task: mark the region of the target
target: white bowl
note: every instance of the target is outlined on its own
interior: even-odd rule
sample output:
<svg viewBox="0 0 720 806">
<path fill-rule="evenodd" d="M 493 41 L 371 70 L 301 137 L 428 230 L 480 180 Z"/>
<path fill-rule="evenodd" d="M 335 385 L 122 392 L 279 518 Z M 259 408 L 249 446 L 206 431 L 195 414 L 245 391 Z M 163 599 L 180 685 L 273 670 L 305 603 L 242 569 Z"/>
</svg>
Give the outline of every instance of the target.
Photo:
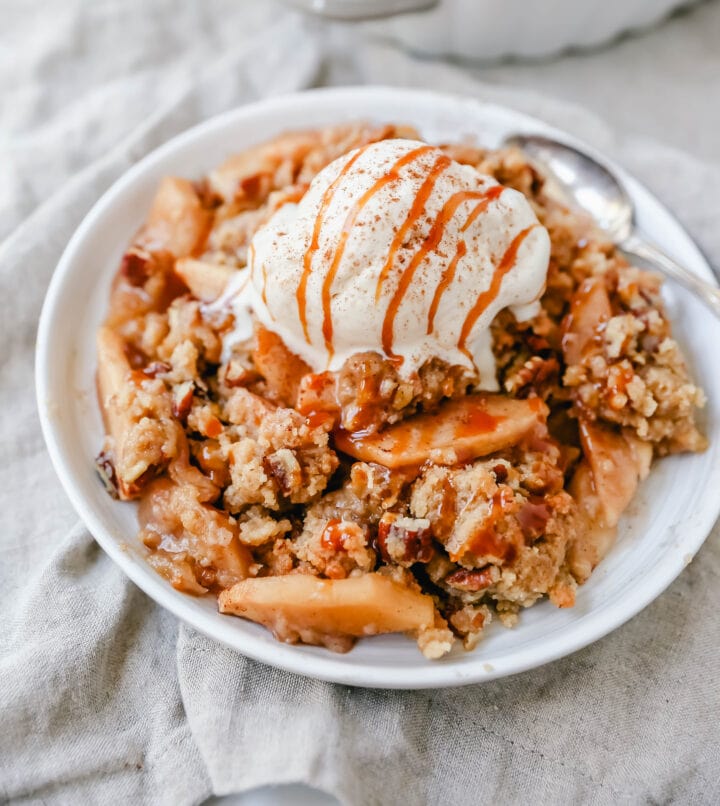
<svg viewBox="0 0 720 806">
<path fill-rule="evenodd" d="M 370 33 L 395 40 L 412 51 L 432 55 L 451 56 L 486 62 L 511 57 L 525 59 L 541 58 L 571 49 L 582 49 L 599 46 L 626 32 L 646 29 L 679 8 L 690 5 L 698 0 L 530 0 L 440 0 L 433 8 L 362 23 L 363 29 Z M 427 0 L 286 0 L 293 5 L 317 14 L 338 18 L 360 19 L 415 8 L 423 9 L 432 3 Z"/>
<path fill-rule="evenodd" d="M 302 674 L 353 685 L 393 688 L 450 686 L 492 679 L 535 667 L 581 648 L 623 624 L 662 592 L 694 556 L 716 519 L 720 506 L 720 377 L 712 345 L 720 344 L 720 324 L 697 300 L 679 288 L 668 286 L 667 301 L 681 342 L 710 399 L 703 419 L 712 444 L 705 454 L 676 456 L 657 463 L 621 524 L 618 542 L 587 584 L 579 589 L 575 609 L 559 610 L 545 602 L 521 614 L 520 626 L 511 631 L 492 624 L 486 639 L 471 654 L 458 650 L 439 662 L 425 661 L 412 641 L 400 635 L 363 639 L 349 654 L 337 655 L 321 648 L 283 645 L 257 624 L 218 614 L 214 598 L 197 599 L 177 592 L 145 563 L 135 537 L 137 529 L 135 506 L 114 501 L 105 492 L 94 471 L 94 457 L 101 443 L 102 426 L 94 391 L 94 333 L 106 310 L 110 283 L 128 241 L 145 216 L 157 182 L 168 173 L 197 178 L 232 153 L 287 129 L 325 125 L 358 118 L 413 123 L 428 140 L 460 140 L 471 135 L 493 147 L 511 130 L 564 136 L 538 121 L 503 108 L 453 96 L 387 88 L 348 88 L 307 92 L 249 105 L 212 119 L 180 135 L 146 157 L 114 184 L 89 213 L 68 245 L 52 278 L 40 321 L 36 367 L 38 403 L 43 430 L 52 461 L 71 501 L 99 543 L 126 574 L 154 600 L 200 631 L 252 658 Z M 684 264 L 708 280 L 713 276 L 701 253 L 673 216 L 640 185 L 616 166 L 636 204 L 641 228 Z"/>
</svg>

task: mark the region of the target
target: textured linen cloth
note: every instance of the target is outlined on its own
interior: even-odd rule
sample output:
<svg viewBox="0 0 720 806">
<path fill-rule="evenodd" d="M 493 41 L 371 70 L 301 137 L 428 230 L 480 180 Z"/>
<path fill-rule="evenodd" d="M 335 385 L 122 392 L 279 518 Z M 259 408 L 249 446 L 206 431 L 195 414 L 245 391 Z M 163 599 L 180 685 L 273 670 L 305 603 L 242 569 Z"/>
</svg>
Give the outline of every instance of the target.
<svg viewBox="0 0 720 806">
<path fill-rule="evenodd" d="M 422 692 L 368 691 L 305 679 L 252 662 L 181 625 L 130 583 L 96 545 L 64 497 L 43 446 L 33 395 L 33 350 L 37 320 L 47 283 L 67 240 L 99 195 L 135 160 L 192 123 L 261 95 L 291 90 L 314 83 L 378 82 L 441 88 L 516 107 L 574 132 L 619 159 L 671 204 L 717 265 L 720 261 L 720 166 L 643 140 L 623 138 L 584 110 L 526 92 L 482 84 L 457 69 L 413 61 L 387 47 L 302 35 L 299 22 L 268 5 L 217 1 L 199 4 L 130 1 L 87 4 L 6 3 L 0 53 L 0 306 L 0 446 L 0 799 L 20 803 L 108 803 L 187 804 L 269 783 L 305 781 L 351 804 L 674 803 L 720 803 L 720 707 L 718 631 L 720 624 L 720 548 L 717 527 L 697 557 L 665 594 L 625 626 L 583 651 L 532 672 L 478 686 Z"/>
</svg>

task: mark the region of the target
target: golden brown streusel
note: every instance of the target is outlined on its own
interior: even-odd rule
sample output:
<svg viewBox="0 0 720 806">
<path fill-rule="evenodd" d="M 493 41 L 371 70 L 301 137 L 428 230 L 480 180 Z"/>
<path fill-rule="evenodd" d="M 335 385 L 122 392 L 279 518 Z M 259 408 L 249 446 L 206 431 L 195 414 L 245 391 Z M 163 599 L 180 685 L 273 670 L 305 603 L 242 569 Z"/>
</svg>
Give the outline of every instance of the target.
<svg viewBox="0 0 720 806">
<path fill-rule="evenodd" d="M 533 407 L 538 421 L 509 444 L 459 460 L 451 445 L 421 462 L 391 469 L 365 456 L 344 454 L 336 444 L 349 433 L 384 434 L 418 414 L 448 418 L 448 401 L 467 398 L 483 409 L 475 374 L 433 358 L 410 379 L 401 378 L 392 363 L 372 351 L 353 355 L 338 372 L 315 373 L 273 333 L 257 323 L 252 337 L 222 352 L 233 315 L 213 302 L 227 282 L 242 276 L 253 235 L 285 201 L 300 199 L 315 175 L 332 160 L 363 144 L 394 137 L 419 137 L 407 126 L 355 124 L 287 134 L 235 156 L 197 183 L 168 178 L 161 185 L 147 221 L 124 256 L 112 288 L 109 316 L 99 336 L 99 387 L 109 436 L 99 462 L 108 485 L 123 499 L 140 498 L 140 534 L 151 564 L 177 588 L 197 595 L 229 591 L 242 580 L 282 577 L 338 583 L 317 587 L 318 605 L 364 611 L 340 583 L 365 577 L 394 608 L 408 607 L 404 624 L 428 658 L 441 657 L 458 638 L 466 649 L 475 647 L 492 618 L 512 627 L 520 610 L 545 596 L 558 607 L 572 607 L 577 589 L 610 546 L 617 518 L 648 468 L 651 455 L 701 450 L 706 444 L 693 419 L 704 395 L 692 380 L 662 303 L 659 278 L 628 263 L 586 217 L 568 209 L 546 194 L 542 175 L 518 149 L 489 150 L 466 144 L 441 146 L 446 154 L 524 193 L 550 235 L 552 253 L 539 315 L 519 323 L 508 309 L 497 314 L 492 330 L 500 394 Z M 271 623 L 280 640 L 319 643 L 344 652 L 358 635 L 382 631 L 382 623 L 368 623 L 359 631 L 340 635 L 294 618 L 292 603 L 274 602 Z M 609 457 L 625 469 L 620 478 L 604 471 Z"/>
</svg>

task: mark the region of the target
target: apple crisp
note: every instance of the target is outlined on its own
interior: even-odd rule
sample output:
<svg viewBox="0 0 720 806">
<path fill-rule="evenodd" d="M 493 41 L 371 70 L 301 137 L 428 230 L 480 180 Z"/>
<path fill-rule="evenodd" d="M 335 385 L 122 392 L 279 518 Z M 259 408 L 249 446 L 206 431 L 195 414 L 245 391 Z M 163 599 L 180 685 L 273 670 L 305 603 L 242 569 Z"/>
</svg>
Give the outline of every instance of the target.
<svg viewBox="0 0 720 806">
<path fill-rule="evenodd" d="M 543 177 L 521 152 L 421 143 L 417 131 L 398 126 L 360 124 L 287 134 L 237 155 L 195 183 L 179 177 L 163 179 L 144 225 L 123 255 L 110 295 L 109 315 L 98 333 L 98 387 L 107 435 L 96 465 L 110 493 L 123 501 L 139 500 L 139 535 L 149 563 L 179 591 L 217 596 L 221 612 L 254 620 L 272 630 L 279 640 L 323 645 L 346 652 L 357 638 L 385 632 L 408 632 L 428 659 L 444 656 L 458 640 L 468 650 L 477 644 L 493 618 L 511 627 L 522 609 L 546 597 L 557 607 L 573 607 L 577 586 L 587 580 L 614 541 L 617 523 L 656 456 L 703 449 L 706 441 L 694 422 L 704 394 L 695 386 L 665 314 L 659 277 L 630 265 L 585 217 L 545 195 Z M 385 308 L 382 336 L 342 353 L 338 346 L 351 323 L 345 319 L 367 317 L 367 333 L 374 328 L 371 307 L 337 314 L 341 272 L 361 271 L 341 263 L 339 252 L 325 254 L 320 222 L 344 191 L 341 179 L 355 171 L 376 144 L 395 143 L 394 166 L 377 181 L 392 187 L 404 166 L 429 160 L 427 172 L 407 173 L 419 190 L 408 203 L 411 213 L 390 224 L 397 255 L 390 253 L 378 279 L 377 304 Z M 466 283 L 459 304 L 440 296 L 472 268 L 468 233 L 504 193 L 526 207 L 529 223 L 504 245 L 489 249 L 487 286 L 476 293 Z M 294 238 L 317 177 L 338 162 L 345 165 L 319 197 L 315 228 L 304 243 L 281 246 L 300 274 L 290 289 L 292 305 L 280 305 L 284 275 L 265 276 L 280 263 L 281 244 Z M 419 296 L 429 353 L 401 352 L 402 299 L 432 254 L 437 277 Z M 479 184 L 452 187 L 453 212 L 468 201 L 450 250 L 443 239 L 451 226 L 448 202 L 434 221 L 425 206 L 441 172 Z M 495 311 L 491 306 L 520 260 L 540 255 L 542 284 Z M 340 238 L 362 263 L 361 211 L 348 195 Z M 487 351 L 494 370 L 470 349 L 476 323 L 487 311 Z M 316 298 L 325 304 L 314 320 L 312 270 L 328 260 L 328 275 Z M 253 282 L 258 290 L 246 323 L 236 301 Z M 304 344 L 296 348 L 286 337 L 293 316 L 305 330 Z M 433 350 L 443 327 L 454 331 L 452 348 Z M 328 351 L 321 366 L 314 357 L 319 349 Z"/>
</svg>

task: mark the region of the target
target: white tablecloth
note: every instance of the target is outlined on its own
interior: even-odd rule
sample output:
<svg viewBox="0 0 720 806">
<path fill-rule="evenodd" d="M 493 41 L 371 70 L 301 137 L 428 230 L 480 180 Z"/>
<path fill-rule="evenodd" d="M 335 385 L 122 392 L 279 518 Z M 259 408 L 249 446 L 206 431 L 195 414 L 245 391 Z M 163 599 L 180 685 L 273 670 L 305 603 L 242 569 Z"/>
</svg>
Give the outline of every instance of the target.
<svg viewBox="0 0 720 806">
<path fill-rule="evenodd" d="M 48 280 L 67 239 L 101 192 L 142 154 L 203 118 L 258 96 L 318 83 L 379 82 L 444 88 L 515 106 L 566 128 L 610 152 L 667 199 L 716 263 L 720 263 L 720 157 L 717 138 L 719 5 L 707 5 L 644 39 L 603 52 L 538 66 L 464 70 L 413 61 L 387 47 L 303 33 L 304 25 L 270 5 L 214 0 L 199 4 L 110 0 L 98 3 L 14 1 L 4 3 L 0 51 L 0 331 L 4 347 L 0 361 L 0 613 L 0 800 L 36 803 L 119 802 L 185 804 L 270 783 L 308 782 L 350 803 L 714 803 L 720 802 L 719 669 L 720 555 L 717 530 L 692 564 L 663 596 L 615 634 L 568 658 L 518 677 L 458 690 L 407 693 L 357 690 L 303 679 L 253 663 L 185 628 L 138 592 L 99 549 L 70 507 L 49 464 L 40 433 L 33 397 L 32 356 L 37 317 Z M 584 103 L 600 115 L 549 98 L 552 94 Z"/>
</svg>

